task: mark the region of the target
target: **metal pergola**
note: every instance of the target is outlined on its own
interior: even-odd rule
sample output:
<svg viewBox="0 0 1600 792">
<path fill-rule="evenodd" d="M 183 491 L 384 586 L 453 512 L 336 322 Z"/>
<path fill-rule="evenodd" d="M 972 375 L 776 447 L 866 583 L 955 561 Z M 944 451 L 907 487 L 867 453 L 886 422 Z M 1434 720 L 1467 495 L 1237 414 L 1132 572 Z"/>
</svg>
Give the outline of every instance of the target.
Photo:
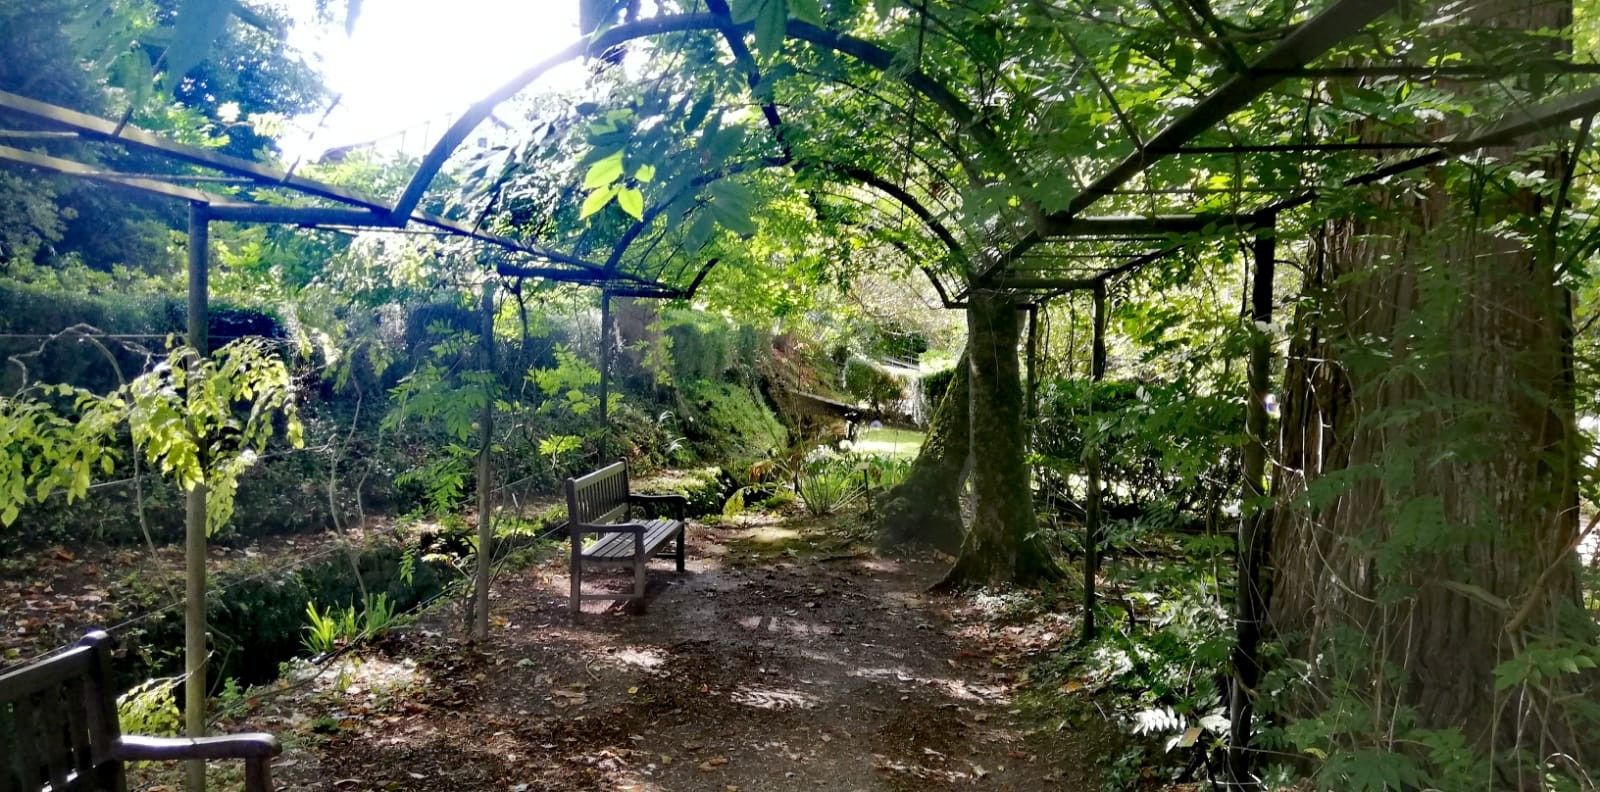
<svg viewBox="0 0 1600 792">
<path fill-rule="evenodd" d="M 1153 166 L 1169 161 L 1200 171 L 1219 156 L 1371 154 L 1371 168 L 1339 175 L 1333 184 L 1359 186 L 1569 126 L 1600 113 L 1600 87 L 1577 88 L 1443 137 L 1424 132 L 1382 140 L 1245 140 L 1219 145 L 1208 136 L 1287 82 L 1357 80 L 1505 79 L 1512 71 L 1574 76 L 1600 73 L 1600 66 L 1555 58 L 1518 64 L 1419 65 L 1381 61 L 1318 63 L 1402 4 L 1399 0 L 1333 0 L 1248 62 L 1230 50 L 1216 53 L 1221 81 L 1156 130 L 1139 130 L 1117 114 L 1134 149 L 1088 180 L 1061 210 L 1045 212 L 1023 200 L 1023 219 L 965 239 L 943 211 L 898 177 L 846 162 L 829 162 L 796 150 L 784 134 L 778 105 L 769 95 L 757 104 L 781 154 L 704 173 L 689 189 L 741 174 L 803 167 L 903 208 L 958 267 L 930 266 L 898 239 L 884 241 L 927 273 L 947 307 L 960 308 L 978 291 L 1003 294 L 1033 315 L 1046 301 L 1083 291 L 1094 301 L 1091 379 L 1104 377 L 1107 285 L 1201 241 L 1225 236 L 1251 239 L 1250 319 L 1270 323 L 1278 216 L 1318 200 L 1320 192 L 1302 185 L 1240 185 L 1214 189 L 1190 184 L 1150 183 Z M 707 0 L 708 12 L 664 15 L 618 23 L 555 52 L 465 109 L 428 153 L 398 199 L 385 202 L 258 163 L 171 141 L 132 126 L 0 92 L 0 116 L 16 128 L 0 130 L 0 139 L 50 144 L 63 138 L 119 146 L 214 171 L 235 180 L 241 194 L 227 196 L 176 183 L 184 178 L 122 172 L 72 159 L 0 145 L 0 161 L 184 201 L 190 205 L 190 344 L 206 351 L 206 234 L 212 221 L 281 223 L 310 228 L 416 229 L 466 239 L 503 252 L 498 274 L 598 286 L 602 291 L 602 376 L 607 372 L 611 296 L 680 298 L 692 296 L 718 261 L 686 260 L 669 275 L 666 265 L 646 273 L 626 267 L 625 254 L 662 216 L 666 203 L 650 207 L 599 262 L 418 210 L 431 184 L 472 132 L 496 108 L 563 63 L 643 39 L 694 32 L 719 34 L 752 89 L 767 80 L 745 42 L 754 25 L 735 23 L 725 0 Z M 963 134 L 971 149 L 955 148 L 961 167 L 972 174 L 986 168 L 1025 185 L 1015 154 L 960 95 L 915 65 L 897 62 L 897 52 L 864 39 L 791 18 L 786 37 L 876 72 L 932 107 Z M 1270 514 L 1260 509 L 1241 518 L 1229 764 L 1237 780 L 1248 778 L 1252 694 L 1261 674 L 1256 653 L 1266 608 L 1260 575 Z M 1249 345 L 1244 499 L 1263 495 L 1268 426 L 1265 402 L 1273 351 L 1270 338 L 1258 332 Z M 1101 468 L 1091 456 L 1085 564 L 1085 632 L 1092 633 L 1101 526 Z M 204 572 L 204 493 L 197 527 L 191 496 L 189 563 Z M 1235 208 L 1222 212 L 1188 210 L 1207 195 L 1225 195 Z M 187 636 L 190 656 L 204 657 L 203 624 Z M 1125 214 L 1130 197 L 1152 198 L 1150 212 Z M 262 202 L 267 194 L 289 194 L 298 203 Z M 826 79 L 802 72 L 787 79 Z M 1034 328 L 1030 321 L 1030 383 Z"/>
</svg>

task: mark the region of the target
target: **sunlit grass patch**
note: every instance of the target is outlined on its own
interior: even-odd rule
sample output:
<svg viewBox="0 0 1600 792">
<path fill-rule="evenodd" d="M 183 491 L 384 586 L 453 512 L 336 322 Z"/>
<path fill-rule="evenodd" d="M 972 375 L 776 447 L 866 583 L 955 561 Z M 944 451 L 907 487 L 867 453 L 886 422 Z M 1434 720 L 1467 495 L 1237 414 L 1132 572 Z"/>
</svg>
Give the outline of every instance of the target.
<svg viewBox="0 0 1600 792">
<path fill-rule="evenodd" d="M 867 429 L 860 433 L 854 447 L 856 451 L 869 454 L 881 454 L 909 458 L 914 458 L 919 452 L 925 437 L 924 433 L 912 430 L 889 428 Z"/>
</svg>

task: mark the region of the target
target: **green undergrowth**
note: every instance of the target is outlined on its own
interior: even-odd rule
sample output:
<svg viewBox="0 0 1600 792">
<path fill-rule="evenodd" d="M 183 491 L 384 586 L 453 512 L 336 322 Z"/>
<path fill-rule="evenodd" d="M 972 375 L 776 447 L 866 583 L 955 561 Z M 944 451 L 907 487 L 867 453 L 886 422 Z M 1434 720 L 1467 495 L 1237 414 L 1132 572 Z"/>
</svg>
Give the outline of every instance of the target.
<svg viewBox="0 0 1600 792">
<path fill-rule="evenodd" d="M 682 495 L 688 500 L 687 517 L 694 518 L 720 513 L 726 495 L 724 483 L 719 479 L 719 467 L 701 467 L 692 469 L 662 471 L 656 474 L 633 481 L 633 489 L 640 494 L 669 494 Z"/>
<path fill-rule="evenodd" d="M 1164 784 L 1204 782 L 1212 772 L 1221 775 L 1220 750 L 1227 735 L 1226 686 L 1232 638 L 1228 604 L 1232 599 L 1230 568 L 1222 554 L 1225 536 L 1175 536 L 1137 521 L 1116 520 L 1107 525 L 1107 557 L 1100 578 L 1095 635 L 1087 642 L 1074 635 L 1032 666 L 1020 703 L 1046 730 L 1102 730 L 1103 750 L 1099 751 L 1103 790 L 1158 788 Z M 1078 613 L 1079 603 L 1022 603 L 1020 609 L 1052 607 Z"/>
<path fill-rule="evenodd" d="M 786 444 L 788 432 L 768 405 L 748 387 L 726 382 L 695 381 L 680 385 L 685 403 L 691 412 L 682 421 L 685 435 L 702 448 L 702 457 L 711 459 L 759 456 Z"/>
<path fill-rule="evenodd" d="M 733 517 L 709 516 L 707 523 L 736 533 L 725 540 L 728 552 L 722 557 L 728 564 L 760 566 L 783 560 L 814 561 L 871 552 L 873 533 L 863 511 L 854 509 L 822 517 L 813 516 L 791 505 L 770 511 L 747 512 Z"/>
<path fill-rule="evenodd" d="M 308 604 L 322 610 L 341 609 L 381 595 L 392 612 L 404 614 L 436 596 L 458 576 L 444 558 L 430 557 L 396 538 L 346 552 L 336 548 L 309 562 L 283 569 L 281 558 L 259 568 L 242 568 L 215 577 L 208 603 L 208 627 L 216 653 L 209 683 L 217 690 L 227 678 L 252 683 L 274 679 L 279 663 L 302 652 Z M 180 670 L 183 629 L 182 610 L 173 609 L 132 624 L 117 635 L 118 645 L 128 648 L 116 667 L 124 688 L 152 677 L 175 675 Z"/>
</svg>

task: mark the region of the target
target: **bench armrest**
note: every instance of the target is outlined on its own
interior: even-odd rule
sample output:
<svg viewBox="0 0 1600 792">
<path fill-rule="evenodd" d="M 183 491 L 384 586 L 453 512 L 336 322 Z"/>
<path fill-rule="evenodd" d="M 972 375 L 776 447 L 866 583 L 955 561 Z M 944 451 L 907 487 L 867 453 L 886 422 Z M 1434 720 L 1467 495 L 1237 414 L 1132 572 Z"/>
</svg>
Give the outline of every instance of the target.
<svg viewBox="0 0 1600 792">
<path fill-rule="evenodd" d="M 273 735 L 262 733 L 241 734 L 193 739 L 128 736 L 120 737 L 113 751 L 115 758 L 124 761 L 171 761 L 205 759 L 249 759 L 275 756 L 281 752 L 281 746 Z"/>
<path fill-rule="evenodd" d="M 684 521 L 689 498 L 680 494 L 634 494 L 630 493 L 627 500 L 631 503 L 658 503 L 671 505 L 677 519 Z"/>
</svg>

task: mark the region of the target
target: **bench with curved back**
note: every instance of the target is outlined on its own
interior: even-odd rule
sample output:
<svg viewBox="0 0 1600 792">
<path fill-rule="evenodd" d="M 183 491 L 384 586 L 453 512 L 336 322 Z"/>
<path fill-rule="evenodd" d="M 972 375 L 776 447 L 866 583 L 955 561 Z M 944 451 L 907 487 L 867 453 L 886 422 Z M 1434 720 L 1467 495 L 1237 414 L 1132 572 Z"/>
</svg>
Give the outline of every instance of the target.
<svg viewBox="0 0 1600 792">
<path fill-rule="evenodd" d="M 581 601 L 586 599 L 631 600 L 642 609 L 645 593 L 647 560 L 676 538 L 674 556 L 678 573 L 685 569 L 685 549 L 684 540 L 687 498 L 681 495 L 647 495 L 631 493 L 626 461 L 622 460 L 580 477 L 565 479 L 569 516 L 568 527 L 571 544 L 570 575 L 570 611 L 575 614 L 581 611 Z M 582 570 L 586 564 L 632 565 L 634 573 L 634 587 L 631 595 L 582 593 Z M 639 504 L 660 504 L 670 507 L 675 519 L 632 520 L 632 507 Z M 599 539 L 585 546 L 584 537 L 598 533 Z"/>
<path fill-rule="evenodd" d="M 126 792 L 126 762 L 244 759 L 246 792 L 271 792 L 270 761 L 281 749 L 273 736 L 260 733 L 194 739 L 141 737 L 121 734 L 111 674 L 110 636 L 95 630 L 69 650 L 0 674 L 0 792 Z"/>
</svg>

